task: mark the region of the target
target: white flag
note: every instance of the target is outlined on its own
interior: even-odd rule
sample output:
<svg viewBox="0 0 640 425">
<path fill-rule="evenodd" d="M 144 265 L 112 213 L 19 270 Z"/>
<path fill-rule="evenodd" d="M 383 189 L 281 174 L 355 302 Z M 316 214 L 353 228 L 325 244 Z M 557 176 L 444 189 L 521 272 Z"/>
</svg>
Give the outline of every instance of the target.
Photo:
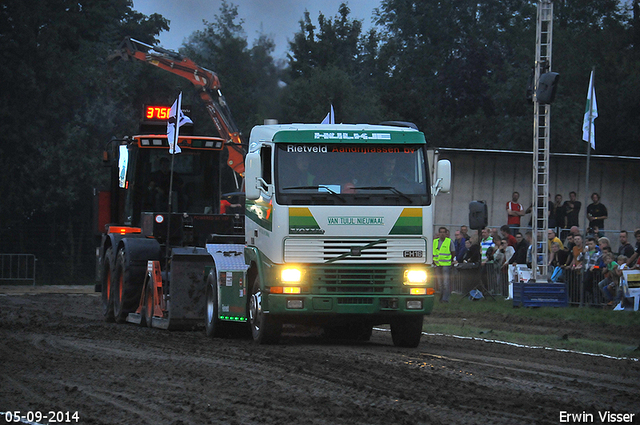
<svg viewBox="0 0 640 425">
<path fill-rule="evenodd" d="M 583 124 L 583 140 L 591 143 L 591 148 L 595 150 L 595 126 L 594 121 L 598 116 L 596 97 L 594 82 L 594 70 L 591 73 L 586 105 Z"/>
<path fill-rule="evenodd" d="M 167 125 L 167 134 L 169 145 L 169 154 L 178 154 L 182 152 L 178 145 L 179 129 L 182 125 L 192 123 L 191 119 L 186 116 L 182 113 L 181 106 L 182 93 L 180 92 L 178 99 L 175 101 L 170 110 Z"/>
<path fill-rule="evenodd" d="M 332 106 L 331 104 L 330 111 L 326 116 L 321 123 L 322 124 L 335 124 L 335 120 L 333 104 Z"/>
</svg>

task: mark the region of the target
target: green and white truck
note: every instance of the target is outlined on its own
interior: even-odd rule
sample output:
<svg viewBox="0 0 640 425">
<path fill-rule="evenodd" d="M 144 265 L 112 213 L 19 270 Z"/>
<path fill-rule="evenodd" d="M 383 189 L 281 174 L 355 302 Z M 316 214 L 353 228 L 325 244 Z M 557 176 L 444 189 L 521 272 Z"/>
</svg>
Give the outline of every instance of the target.
<svg viewBox="0 0 640 425">
<path fill-rule="evenodd" d="M 296 124 L 256 126 L 251 133 L 245 163 L 245 244 L 207 244 L 207 250 L 215 260 L 206 280 L 206 329 L 209 336 L 221 335 L 229 322 L 249 323 L 254 341 L 268 344 L 278 340 L 284 323 L 307 324 L 324 327 L 326 333 L 337 337 L 368 340 L 375 325 L 389 324 L 394 345 L 414 348 L 420 342 L 424 315 L 431 313 L 434 301 L 434 286 L 432 269 L 433 203 L 435 193 L 448 191 L 451 179 L 451 162 L 441 159 L 432 170 L 429 164 L 430 153 L 423 133 L 412 127 L 396 125 Z"/>
<path fill-rule="evenodd" d="M 442 159 L 432 171 L 425 136 L 407 122 L 384 125 L 291 124 L 257 126 L 252 130 L 245 159 L 240 135 L 221 91 L 218 75 L 178 53 L 126 38 L 110 59 L 140 60 L 187 79 L 195 86 L 222 138 L 182 136 L 177 141 L 184 153 L 170 156 L 165 131 L 168 114 L 155 115 L 169 107 L 146 107 L 140 135 L 110 141 L 104 157 L 111 170 L 110 189 L 96 192 L 96 226 L 101 239 L 97 252 L 102 311 L 106 321 L 129 322 L 165 329 L 192 327 L 204 322 L 208 336 L 222 335 L 235 324 L 250 325 L 254 340 L 260 343 L 276 342 L 285 323 L 309 323 L 323 327 L 328 335 L 368 340 L 375 324 L 390 324 L 394 345 L 403 346 L 419 345 L 424 315 L 432 311 L 434 296 L 432 265 L 433 200 L 436 193 L 450 190 L 451 164 Z M 224 191 L 223 160 L 237 178 L 245 172 L 245 201 L 241 192 Z"/>
</svg>

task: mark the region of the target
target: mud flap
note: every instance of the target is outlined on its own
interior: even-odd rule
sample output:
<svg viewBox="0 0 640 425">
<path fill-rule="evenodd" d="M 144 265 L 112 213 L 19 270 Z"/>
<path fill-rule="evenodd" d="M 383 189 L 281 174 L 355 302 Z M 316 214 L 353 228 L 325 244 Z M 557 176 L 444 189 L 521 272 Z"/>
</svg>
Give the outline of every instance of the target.
<svg viewBox="0 0 640 425">
<path fill-rule="evenodd" d="M 213 264 L 212 256 L 203 248 L 174 248 L 172 252 L 169 282 L 169 292 L 166 296 L 166 306 L 167 310 L 166 319 L 153 318 L 153 326 L 165 329 L 181 329 L 193 327 L 204 324 L 206 301 L 206 280 L 205 269 Z"/>
<path fill-rule="evenodd" d="M 138 308 L 135 313 L 130 313 L 127 318 L 127 322 L 141 325 L 145 325 L 149 327 L 163 327 L 161 326 L 152 326 L 153 319 L 164 319 L 166 315 L 166 307 L 165 300 L 163 296 L 163 286 L 161 268 L 159 261 L 147 261 L 147 273 L 145 277 L 139 304 Z"/>
</svg>

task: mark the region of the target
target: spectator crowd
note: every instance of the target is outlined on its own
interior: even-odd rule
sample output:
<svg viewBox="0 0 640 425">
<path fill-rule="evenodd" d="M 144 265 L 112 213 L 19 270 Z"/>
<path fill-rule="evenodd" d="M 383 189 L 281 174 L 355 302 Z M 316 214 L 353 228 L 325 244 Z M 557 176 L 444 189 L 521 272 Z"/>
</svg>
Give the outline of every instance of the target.
<svg viewBox="0 0 640 425">
<path fill-rule="evenodd" d="M 537 264 L 545 262 L 549 267 L 549 281 L 563 282 L 572 277 L 579 277 L 585 302 L 593 303 L 602 298 L 609 304 L 624 303 L 629 291 L 620 278 L 624 269 L 640 269 L 640 229 L 634 230 L 635 247 L 631 244 L 629 231 L 619 231 L 618 242 L 615 246 L 603 233 L 608 214 L 606 206 L 602 204 L 598 192 L 591 195 L 592 202 L 586 209 L 589 226 L 585 235 L 580 232 L 578 222 L 581 206 L 574 191 L 569 193 L 569 200 L 563 202 L 562 195 L 558 194 L 548 205 L 548 215 L 549 228 L 547 232 L 548 257 L 543 259 L 536 248 Z M 507 223 L 499 228 L 486 227 L 471 236 L 465 224 L 455 231 L 453 240 L 450 239 L 449 228 L 439 227 L 439 238 L 434 241 L 434 262 L 436 266 L 436 282 L 441 294 L 441 302 L 448 302 L 451 289 L 451 269 L 456 268 L 460 270 L 475 268 L 480 274 L 480 281 L 485 287 L 488 276 L 495 274 L 499 288 L 508 285 L 506 271 L 509 266 L 521 264 L 531 267 L 532 259 L 532 232 L 521 226 L 521 218 L 532 211 L 532 207 L 525 209 L 519 202 L 519 192 L 513 192 L 511 201 L 506 203 Z M 600 291 L 601 298 L 595 292 Z"/>
</svg>

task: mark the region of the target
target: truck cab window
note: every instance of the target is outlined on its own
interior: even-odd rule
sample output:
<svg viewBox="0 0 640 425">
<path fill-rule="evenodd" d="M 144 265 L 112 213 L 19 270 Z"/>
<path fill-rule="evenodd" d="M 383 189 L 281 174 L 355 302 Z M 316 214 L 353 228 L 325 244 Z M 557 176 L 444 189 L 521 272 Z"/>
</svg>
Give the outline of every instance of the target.
<svg viewBox="0 0 640 425">
<path fill-rule="evenodd" d="M 352 145 L 312 144 L 296 145 L 280 144 L 276 151 L 277 195 L 279 202 L 286 204 L 330 204 L 341 203 L 351 205 L 383 205 L 391 203 L 395 205 L 430 205 L 429 184 L 424 149 L 417 145 L 356 144 Z"/>
<path fill-rule="evenodd" d="M 180 155 L 176 155 L 173 162 L 173 182 L 171 204 L 172 211 L 176 212 L 198 214 L 215 212 L 215 185 L 218 179 L 214 172 L 215 166 L 215 154 L 208 152 L 201 152 L 193 153 L 185 149 Z M 136 181 L 135 187 L 131 188 L 137 194 L 129 199 L 136 199 L 135 204 L 130 206 L 133 210 L 132 219 L 137 220 L 143 211 L 165 212 L 169 210 L 169 191 L 171 184 L 171 157 L 165 149 L 142 149 L 135 165 Z"/>
<path fill-rule="evenodd" d="M 272 184 L 271 166 L 272 158 L 272 148 L 269 146 L 265 146 L 261 148 L 261 159 L 262 177 L 264 181 L 268 184 Z"/>
</svg>

